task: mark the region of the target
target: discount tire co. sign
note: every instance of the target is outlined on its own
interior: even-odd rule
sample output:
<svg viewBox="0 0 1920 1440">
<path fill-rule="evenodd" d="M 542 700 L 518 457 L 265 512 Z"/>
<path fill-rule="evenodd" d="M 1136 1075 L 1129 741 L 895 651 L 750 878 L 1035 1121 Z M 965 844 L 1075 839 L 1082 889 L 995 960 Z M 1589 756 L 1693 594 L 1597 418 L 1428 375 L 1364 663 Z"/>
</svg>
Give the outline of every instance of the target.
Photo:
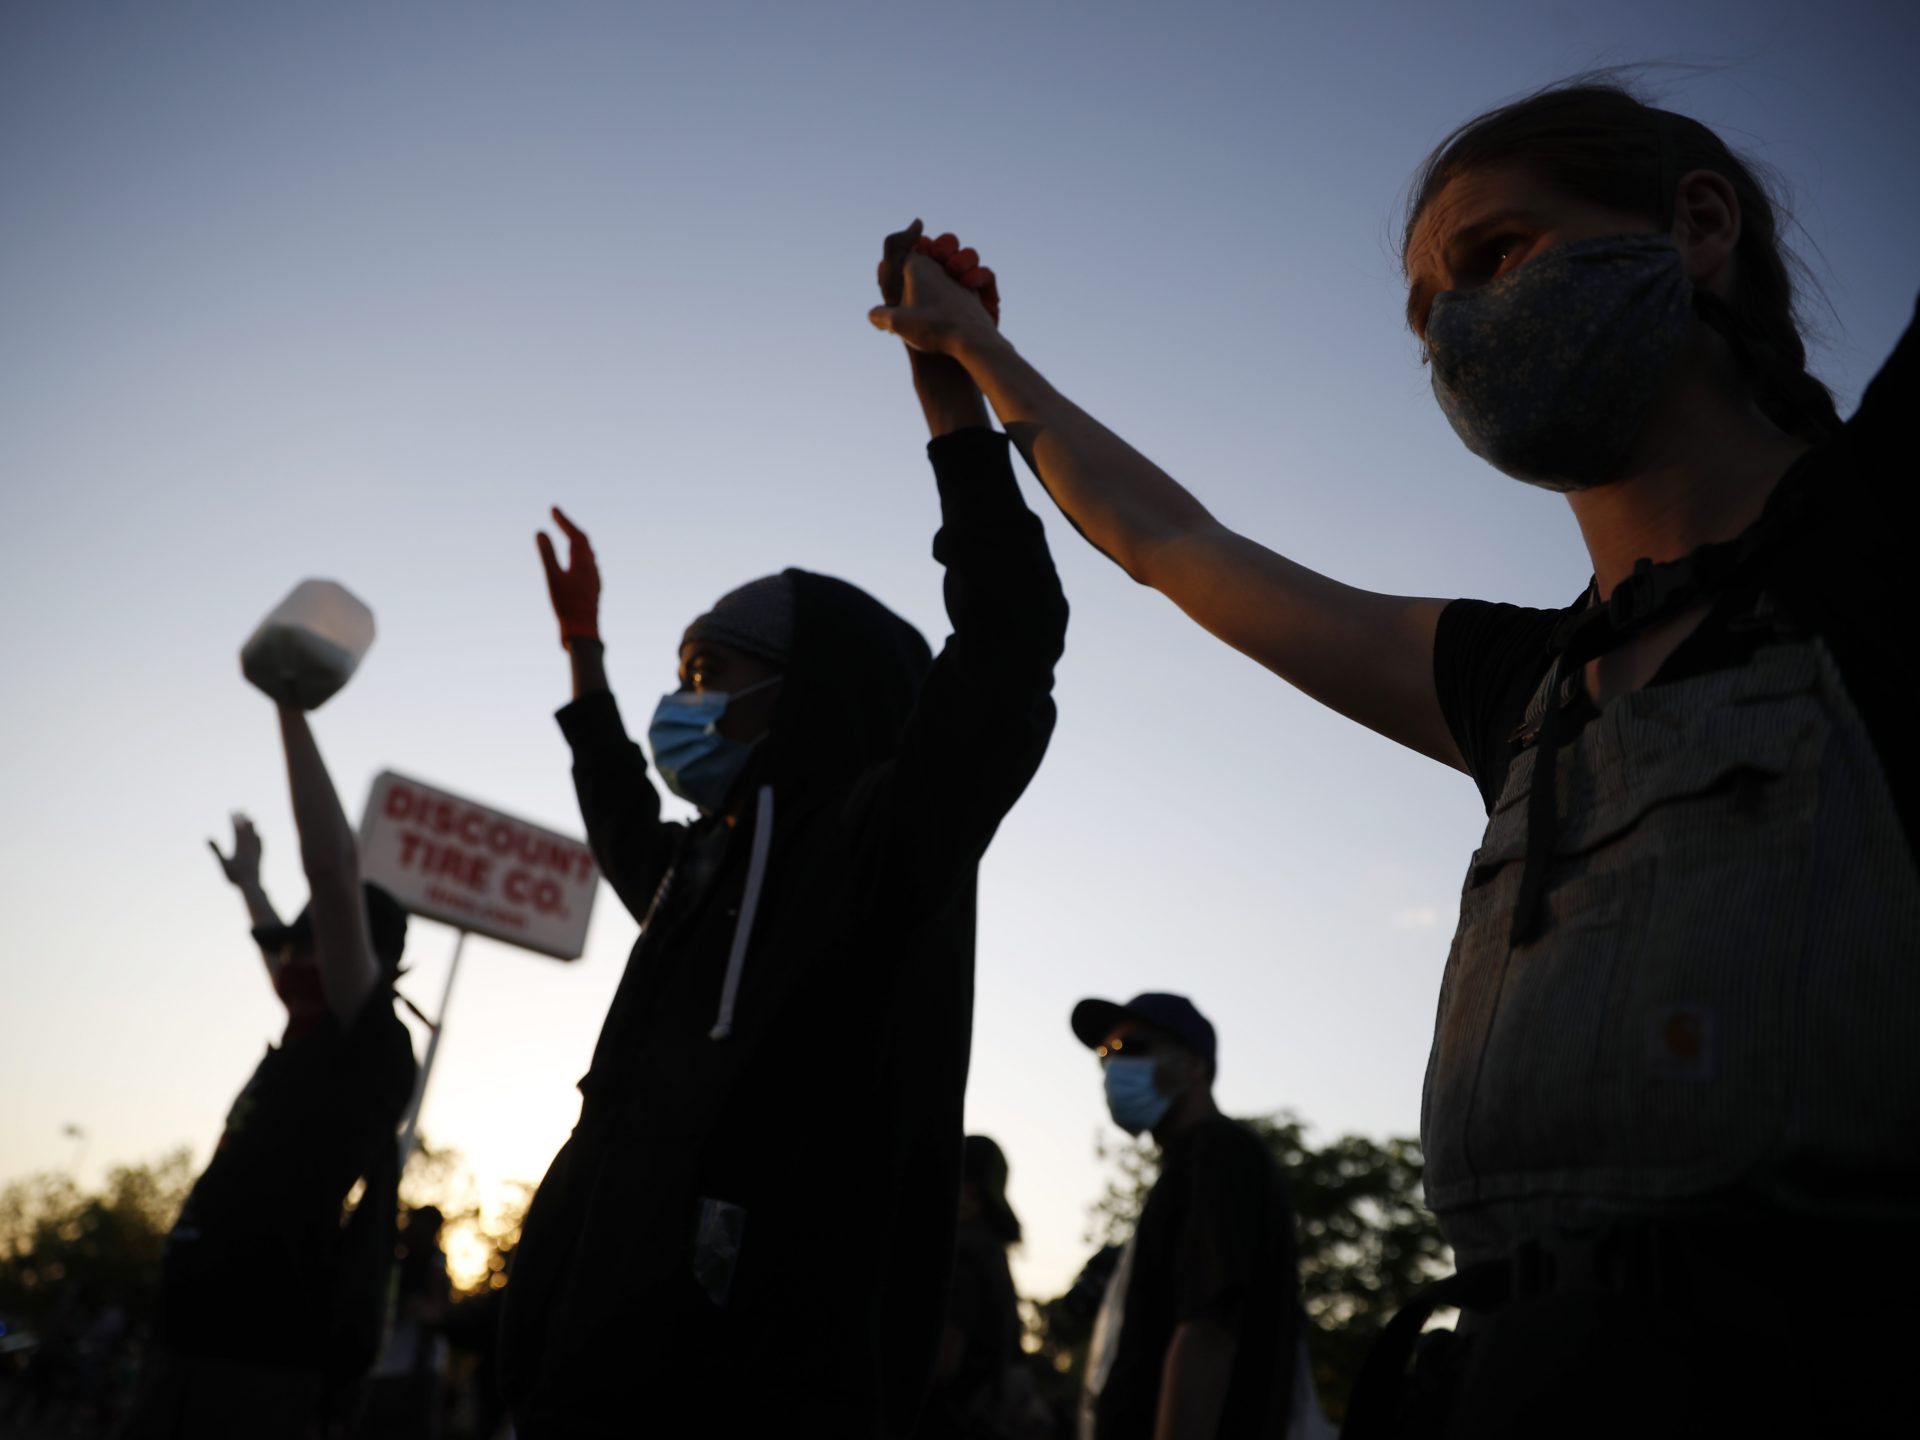
<svg viewBox="0 0 1920 1440">
<path fill-rule="evenodd" d="M 599 874 L 586 844 L 388 771 L 376 777 L 362 820 L 360 843 L 363 878 L 389 890 L 410 912 L 568 961 L 581 955 Z"/>
</svg>

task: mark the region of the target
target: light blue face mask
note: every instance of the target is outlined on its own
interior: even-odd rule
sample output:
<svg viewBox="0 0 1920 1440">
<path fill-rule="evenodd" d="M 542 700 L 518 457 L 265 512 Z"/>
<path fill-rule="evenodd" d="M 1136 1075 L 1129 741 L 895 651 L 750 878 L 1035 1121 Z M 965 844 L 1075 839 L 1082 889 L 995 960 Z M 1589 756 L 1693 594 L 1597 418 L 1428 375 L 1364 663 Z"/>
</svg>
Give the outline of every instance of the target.
<svg viewBox="0 0 1920 1440">
<path fill-rule="evenodd" d="M 731 702 L 781 682 L 777 675 L 738 691 L 675 692 L 661 697 L 647 732 L 656 768 L 670 791 L 707 811 L 718 811 L 725 803 L 758 741 L 736 741 L 721 734 L 717 727 Z"/>
<path fill-rule="evenodd" d="M 1130 1134 L 1138 1135 L 1155 1127 L 1165 1116 L 1175 1097 L 1164 1094 L 1155 1085 L 1155 1059 L 1147 1058 L 1116 1058 L 1104 1060 L 1104 1083 L 1109 1111 L 1115 1123 Z"/>
</svg>

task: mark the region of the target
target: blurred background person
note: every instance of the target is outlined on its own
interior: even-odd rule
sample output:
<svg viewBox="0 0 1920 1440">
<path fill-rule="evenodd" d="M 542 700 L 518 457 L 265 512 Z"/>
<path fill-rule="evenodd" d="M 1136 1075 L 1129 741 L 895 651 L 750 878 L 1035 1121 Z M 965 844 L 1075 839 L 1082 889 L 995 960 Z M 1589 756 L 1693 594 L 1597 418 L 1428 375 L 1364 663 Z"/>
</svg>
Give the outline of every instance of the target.
<svg viewBox="0 0 1920 1440">
<path fill-rule="evenodd" d="M 1302 1338 L 1293 1215 L 1277 1159 L 1253 1131 L 1221 1114 L 1211 1093 L 1218 1063 L 1215 1029 L 1185 996 L 1147 992 L 1122 1005 L 1092 998 L 1074 1007 L 1072 1032 L 1100 1057 L 1109 1111 L 1115 1123 L 1133 1136 L 1150 1131 L 1162 1150 L 1162 1168 L 1107 1289 L 1088 1355 L 1080 1434 L 1084 1440 L 1184 1440 L 1188 1437 L 1275 1440 L 1330 1435 L 1314 1401 Z"/>
<path fill-rule="evenodd" d="M 368 1379 L 364 1409 L 354 1432 L 358 1440 L 437 1440 L 442 1432 L 448 1343 L 442 1332 L 450 1310 L 452 1285 L 440 1236 L 445 1217 L 436 1206 L 421 1206 L 406 1211 L 397 1236 L 393 1318 L 383 1348 Z"/>
<path fill-rule="evenodd" d="M 310 903 L 291 924 L 281 923 L 260 882 L 261 840 L 244 816 L 235 816 L 233 852 L 215 855 L 246 904 L 270 981 L 287 1011 L 286 1028 L 234 1102 L 212 1159 L 194 1186 L 166 1242 L 156 1334 L 127 1431 L 129 1440 L 249 1440 L 310 1434 L 332 1383 L 365 1370 L 377 1348 L 398 1169 L 396 1127 L 413 1089 L 416 1069 L 409 1033 L 394 1011 L 393 990 L 405 941 L 407 915 L 390 894 L 361 882 L 356 842 L 303 712 L 284 703 L 277 708 Z M 368 1183 L 353 1221 L 343 1230 L 341 1216 L 349 1194 L 364 1177 Z M 369 1240 L 376 1264 L 358 1263 L 355 1242 Z"/>
<path fill-rule="evenodd" d="M 962 1181 L 953 1273 L 946 1322 L 933 1375 L 933 1387 L 918 1434 L 926 1440 L 994 1440 L 1035 1434 L 1034 1391 L 1025 1381 L 1018 1300 L 1008 1263 L 1008 1251 L 1021 1241 L 1021 1225 L 1006 1196 L 1009 1167 L 1000 1147 L 988 1136 L 968 1135 L 962 1150 Z"/>
</svg>

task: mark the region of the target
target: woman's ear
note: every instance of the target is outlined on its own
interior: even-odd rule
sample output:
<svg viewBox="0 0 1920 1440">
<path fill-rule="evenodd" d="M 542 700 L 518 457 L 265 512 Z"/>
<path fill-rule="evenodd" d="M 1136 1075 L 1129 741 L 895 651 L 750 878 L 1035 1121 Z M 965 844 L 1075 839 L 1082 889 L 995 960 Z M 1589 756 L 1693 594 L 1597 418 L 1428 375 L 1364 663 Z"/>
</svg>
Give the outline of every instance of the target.
<svg viewBox="0 0 1920 1440">
<path fill-rule="evenodd" d="M 1726 267 L 1737 246 L 1742 225 L 1739 201 L 1731 183 L 1716 171 L 1698 168 L 1679 178 L 1674 199 L 1673 239 L 1683 258 L 1688 276 L 1695 283 L 1723 294 L 1727 282 Z"/>
</svg>

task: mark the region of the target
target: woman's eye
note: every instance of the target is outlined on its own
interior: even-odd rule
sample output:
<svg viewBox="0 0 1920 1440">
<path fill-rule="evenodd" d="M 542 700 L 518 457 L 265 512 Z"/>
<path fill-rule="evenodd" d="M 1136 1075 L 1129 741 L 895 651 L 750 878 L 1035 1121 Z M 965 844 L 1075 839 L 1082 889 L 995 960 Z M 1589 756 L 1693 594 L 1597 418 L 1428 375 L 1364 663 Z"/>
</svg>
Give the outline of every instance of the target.
<svg viewBox="0 0 1920 1440">
<path fill-rule="evenodd" d="M 1484 271 L 1490 276 L 1497 276 L 1507 271 L 1522 253 L 1524 248 L 1521 236 L 1502 236 L 1490 241 L 1482 252 Z"/>
</svg>

